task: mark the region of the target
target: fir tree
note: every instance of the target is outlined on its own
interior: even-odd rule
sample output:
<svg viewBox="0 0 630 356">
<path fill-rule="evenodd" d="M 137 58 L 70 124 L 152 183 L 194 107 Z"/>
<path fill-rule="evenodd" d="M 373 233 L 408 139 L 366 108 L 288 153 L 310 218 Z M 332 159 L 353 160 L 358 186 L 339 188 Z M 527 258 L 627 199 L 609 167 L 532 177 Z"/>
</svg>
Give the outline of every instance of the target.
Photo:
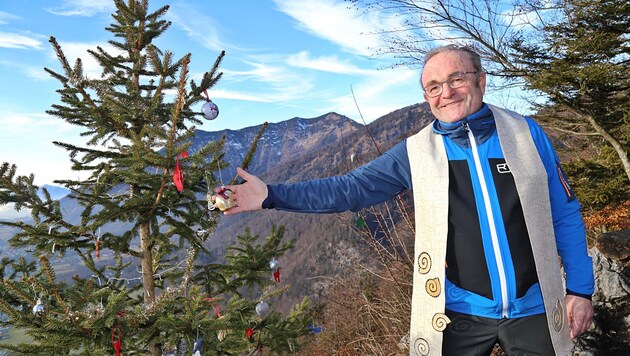
<svg viewBox="0 0 630 356">
<path fill-rule="evenodd" d="M 189 154 L 200 112 L 193 111 L 193 106 L 207 99 L 207 91 L 217 84 L 222 75 L 218 70 L 225 53 L 220 53 L 209 72 L 205 73 L 198 84 L 188 78 L 191 54 L 175 60 L 173 53 L 161 50 L 151 43 L 169 28 L 170 23 L 162 19 L 169 6 L 150 12 L 146 0 L 115 1 L 114 23 L 106 29 L 116 38 L 108 42 L 120 53 L 111 53 L 100 47 L 89 52 L 103 68 L 99 79 L 85 76 L 80 58 L 71 66 L 54 37 L 49 38 L 61 64 L 61 72 L 45 68 L 61 85 L 61 102 L 48 111 L 52 116 L 83 128 L 84 146 L 54 142 L 69 152 L 73 170 L 89 173 L 88 179 L 55 181 L 71 190 L 79 213 L 64 211 L 59 201 L 53 200 L 45 189 L 40 197 L 33 176 L 17 176 L 15 165 L 4 163 L 0 168 L 0 204 L 14 203 L 16 209 L 31 209 L 32 221 L 0 222 L 19 230 L 10 240 L 12 247 L 28 249 L 33 255 L 14 259 L 4 258 L 0 264 L 0 310 L 9 316 L 6 324 L 27 330 L 33 343 L 14 345 L 0 344 L 0 348 L 28 354 L 112 354 L 121 350 L 124 354 L 162 355 L 172 350 L 192 352 L 201 349 L 203 354 L 240 354 L 261 348 L 283 353 L 299 348 L 297 338 L 308 333 L 306 314 L 308 303 L 305 299 L 287 316 L 266 310 L 273 297 L 285 291 L 271 279 L 270 259 L 282 256 L 294 243 L 282 242 L 283 228 L 273 229 L 262 244 L 246 230 L 236 246 L 229 248 L 225 264 L 207 263 L 201 257 L 209 255 L 203 244 L 215 229 L 220 213 L 209 211 L 206 196 L 219 184 L 214 174 L 228 164 L 221 159 L 222 142 L 211 142 Z M 52 256 L 77 256 L 87 273 L 76 274 L 70 281 L 60 281 L 51 260 Z M 181 192 L 173 185 L 176 167 L 182 167 L 184 183 Z M 245 159 L 251 159 L 255 141 Z"/>
</svg>

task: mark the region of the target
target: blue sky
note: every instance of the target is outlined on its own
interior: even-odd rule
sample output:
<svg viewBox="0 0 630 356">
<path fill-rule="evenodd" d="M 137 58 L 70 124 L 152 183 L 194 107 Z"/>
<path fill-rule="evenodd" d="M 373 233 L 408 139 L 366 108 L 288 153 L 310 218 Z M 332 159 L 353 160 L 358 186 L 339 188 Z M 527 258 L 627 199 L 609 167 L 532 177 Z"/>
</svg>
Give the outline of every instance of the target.
<svg viewBox="0 0 630 356">
<path fill-rule="evenodd" d="M 171 50 L 178 59 L 188 52 L 192 53 L 191 78 L 199 78 L 204 71 L 209 69 L 222 49 L 227 53 L 221 67 L 224 77 L 208 94 L 220 109 L 220 116 L 215 121 L 206 121 L 200 129 L 210 131 L 241 128 L 260 124 L 265 121 L 277 122 L 296 117 L 312 118 L 334 111 L 359 121 L 361 120 L 351 93 L 352 88 L 364 118 L 368 122 L 394 110 L 423 100 L 418 82 L 418 69 L 388 69 L 390 58 L 371 56 L 379 38 L 369 33 L 389 21 L 374 14 L 366 16 L 348 8 L 344 0 L 170 0 L 153 0 L 149 2 L 151 10 L 170 3 L 167 18 L 173 25 L 156 43 L 160 48 Z M 0 160 L 16 163 L 20 174 L 35 173 L 37 185 L 51 183 L 53 179 L 76 178 L 78 173 L 71 171 L 66 152 L 52 144 L 53 140 L 80 143 L 79 130 L 59 119 L 48 116 L 44 111 L 58 101 L 59 82 L 49 76 L 42 68 L 61 69 L 48 40 L 51 35 L 57 39 L 71 63 L 81 57 L 87 76 L 99 76 L 99 68 L 86 51 L 99 45 L 108 48 L 106 41 L 113 37 L 104 29 L 112 22 L 113 0 L 5 0 L 0 3 L 0 126 Z"/>
</svg>

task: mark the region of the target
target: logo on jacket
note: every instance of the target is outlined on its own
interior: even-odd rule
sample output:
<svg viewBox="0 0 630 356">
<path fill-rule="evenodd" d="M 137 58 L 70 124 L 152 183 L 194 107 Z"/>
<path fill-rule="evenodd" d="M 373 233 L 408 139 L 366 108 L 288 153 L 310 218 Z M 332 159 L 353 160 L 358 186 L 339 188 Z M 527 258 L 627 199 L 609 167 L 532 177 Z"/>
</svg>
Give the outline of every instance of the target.
<svg viewBox="0 0 630 356">
<path fill-rule="evenodd" d="M 496 165 L 498 173 L 504 174 L 507 173 L 511 173 L 511 172 L 507 164 L 508 163 L 501 163 Z"/>
</svg>

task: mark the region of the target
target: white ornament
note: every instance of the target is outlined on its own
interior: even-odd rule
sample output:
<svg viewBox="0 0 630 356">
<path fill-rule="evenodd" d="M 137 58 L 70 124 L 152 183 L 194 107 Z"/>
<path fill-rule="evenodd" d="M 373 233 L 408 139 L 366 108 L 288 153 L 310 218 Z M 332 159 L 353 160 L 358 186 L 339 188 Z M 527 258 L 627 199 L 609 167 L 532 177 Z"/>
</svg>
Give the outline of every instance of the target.
<svg viewBox="0 0 630 356">
<path fill-rule="evenodd" d="M 41 300 L 41 299 L 38 298 L 35 306 L 33 307 L 32 312 L 34 316 L 39 317 L 43 317 L 45 312 L 45 307 Z"/>
<path fill-rule="evenodd" d="M 207 102 L 203 104 L 202 108 L 202 112 L 205 119 L 210 120 L 214 120 L 219 114 L 219 109 L 217 105 L 212 102 L 212 101 L 208 100 Z"/>
<path fill-rule="evenodd" d="M 270 261 L 269 265 L 271 270 L 273 271 L 277 271 L 279 267 L 280 267 L 279 262 L 276 258 L 274 258 Z"/>
</svg>

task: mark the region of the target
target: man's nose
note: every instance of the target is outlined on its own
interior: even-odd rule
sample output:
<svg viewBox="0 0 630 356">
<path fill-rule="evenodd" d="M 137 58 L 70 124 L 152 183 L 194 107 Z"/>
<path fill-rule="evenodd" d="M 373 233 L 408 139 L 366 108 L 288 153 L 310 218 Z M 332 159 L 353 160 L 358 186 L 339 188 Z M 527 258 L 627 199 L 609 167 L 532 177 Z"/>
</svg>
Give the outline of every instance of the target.
<svg viewBox="0 0 630 356">
<path fill-rule="evenodd" d="M 441 96 L 447 98 L 451 97 L 455 90 L 448 85 L 447 83 L 443 83 L 442 86 L 442 91 Z"/>
</svg>

